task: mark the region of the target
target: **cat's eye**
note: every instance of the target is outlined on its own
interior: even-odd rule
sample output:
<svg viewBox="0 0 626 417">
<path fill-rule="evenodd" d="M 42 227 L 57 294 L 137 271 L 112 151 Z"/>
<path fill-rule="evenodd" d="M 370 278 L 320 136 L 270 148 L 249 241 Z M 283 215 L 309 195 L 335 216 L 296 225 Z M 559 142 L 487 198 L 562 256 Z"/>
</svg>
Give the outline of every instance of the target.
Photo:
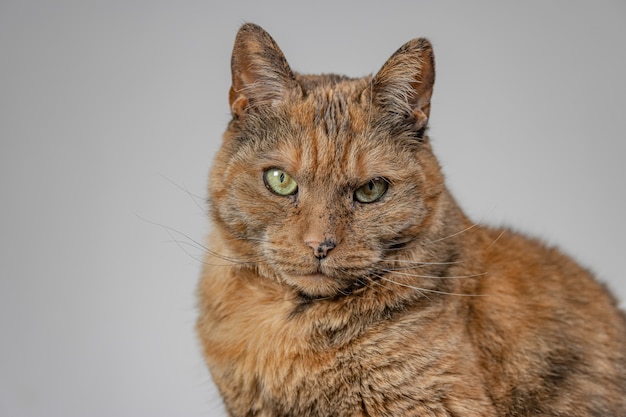
<svg viewBox="0 0 626 417">
<path fill-rule="evenodd" d="M 370 181 L 355 190 L 354 197 L 357 201 L 363 203 L 372 203 L 379 200 L 384 195 L 388 188 L 388 183 L 385 179 L 376 177 L 370 180 Z"/>
<path fill-rule="evenodd" d="M 283 170 L 276 168 L 272 168 L 264 171 L 264 181 L 267 188 L 278 195 L 287 196 L 295 194 L 298 189 L 298 185 L 292 177 Z"/>
</svg>

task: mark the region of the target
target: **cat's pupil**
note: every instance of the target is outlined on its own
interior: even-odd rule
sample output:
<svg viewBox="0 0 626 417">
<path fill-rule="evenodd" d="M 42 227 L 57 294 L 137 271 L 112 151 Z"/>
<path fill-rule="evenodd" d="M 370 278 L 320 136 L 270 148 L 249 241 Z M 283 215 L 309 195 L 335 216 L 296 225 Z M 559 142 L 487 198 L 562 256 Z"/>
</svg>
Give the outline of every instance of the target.
<svg viewBox="0 0 626 417">
<path fill-rule="evenodd" d="M 281 183 L 284 183 L 285 181 L 285 175 L 286 174 L 282 173 L 279 175 L 279 179 Z"/>
</svg>

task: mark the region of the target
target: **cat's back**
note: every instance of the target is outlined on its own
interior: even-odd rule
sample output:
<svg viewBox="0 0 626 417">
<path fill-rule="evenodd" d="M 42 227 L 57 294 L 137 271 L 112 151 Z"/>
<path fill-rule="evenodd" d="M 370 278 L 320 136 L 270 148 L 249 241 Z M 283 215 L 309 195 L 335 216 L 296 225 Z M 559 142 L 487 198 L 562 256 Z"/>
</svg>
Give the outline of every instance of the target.
<svg viewBox="0 0 626 417">
<path fill-rule="evenodd" d="M 505 415 L 537 415 L 540 410 L 560 409 L 581 410 L 581 415 L 620 415 L 626 407 L 626 320 L 610 293 L 585 269 L 557 249 L 509 230 L 483 229 L 477 247 L 481 247 L 480 263 L 484 274 L 477 282 L 477 296 L 471 299 L 468 317 L 469 333 L 477 350 L 480 364 L 486 375 L 494 376 L 486 379 L 491 392 Z M 606 404 L 614 404 L 615 409 L 608 409 Z M 508 414 L 503 410 L 517 410 Z"/>
</svg>

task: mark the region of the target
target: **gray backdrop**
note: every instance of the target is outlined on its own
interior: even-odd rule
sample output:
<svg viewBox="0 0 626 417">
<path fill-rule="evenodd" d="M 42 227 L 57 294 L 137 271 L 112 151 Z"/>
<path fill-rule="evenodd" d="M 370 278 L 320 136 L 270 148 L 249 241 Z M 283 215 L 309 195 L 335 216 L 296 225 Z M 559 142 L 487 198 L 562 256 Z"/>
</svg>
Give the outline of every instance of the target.
<svg viewBox="0 0 626 417">
<path fill-rule="evenodd" d="M 593 270 L 626 300 L 626 283 L 623 272 L 626 201 L 624 121 L 626 117 L 626 3 L 619 1 L 434 2 L 416 1 L 215 2 L 203 1 L 0 1 L 0 416 L 223 416 L 219 398 L 203 365 L 193 330 L 195 315 L 194 291 L 200 267 L 198 244 L 208 231 L 204 201 L 207 171 L 228 119 L 229 57 L 238 25 L 249 20 L 262 25 L 277 39 L 294 69 L 309 72 L 339 72 L 357 76 L 376 71 L 401 44 L 415 36 L 429 36 L 435 47 L 438 71 L 430 133 L 453 191 L 475 221 L 512 225 L 560 246 Z"/>
</svg>

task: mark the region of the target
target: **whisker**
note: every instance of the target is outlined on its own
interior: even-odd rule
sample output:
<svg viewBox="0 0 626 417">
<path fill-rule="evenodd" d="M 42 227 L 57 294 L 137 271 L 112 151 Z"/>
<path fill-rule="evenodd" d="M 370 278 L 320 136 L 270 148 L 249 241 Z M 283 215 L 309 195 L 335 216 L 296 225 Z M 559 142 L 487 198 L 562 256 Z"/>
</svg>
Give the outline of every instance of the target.
<svg viewBox="0 0 626 417">
<path fill-rule="evenodd" d="M 456 296 L 467 297 L 480 297 L 485 295 L 477 294 L 470 294 L 454 293 L 443 291 L 424 288 L 418 287 L 411 285 L 395 281 L 388 278 L 383 275 L 377 275 L 378 278 L 387 282 L 400 286 L 416 290 L 421 293 L 426 292 L 435 294 Z"/>
<path fill-rule="evenodd" d="M 387 278 L 382 274 L 373 273 L 374 276 L 378 278 L 382 281 L 388 282 L 399 286 L 409 288 L 415 290 L 422 295 L 430 300 L 432 299 L 425 293 L 425 289 L 394 281 L 388 278 Z M 383 285 L 379 282 L 381 281 L 376 282 L 380 285 Z"/>
<path fill-rule="evenodd" d="M 450 265 L 456 265 L 464 263 L 470 261 L 467 259 L 456 261 L 446 261 L 442 262 L 426 261 L 415 261 L 399 259 L 393 259 L 388 261 L 391 263 L 405 263 L 410 265 L 406 266 L 398 267 L 398 269 L 407 269 L 417 267 L 433 266 Z"/>
<path fill-rule="evenodd" d="M 208 217 L 209 213 L 205 207 L 198 202 L 200 201 L 206 204 L 206 199 L 202 197 L 192 193 L 184 186 L 179 185 L 174 181 L 168 177 L 162 174 L 158 174 L 163 178 L 169 182 L 180 190 L 186 193 L 192 200 L 197 207 Z"/>
<path fill-rule="evenodd" d="M 481 225 L 479 223 L 475 223 L 457 232 L 429 242 L 430 244 L 439 242 L 445 240 L 446 240 L 459 235 L 467 232 Z"/>
<path fill-rule="evenodd" d="M 433 240 L 426 241 L 429 244 L 431 244 L 443 241 L 454 237 L 467 232 L 475 228 L 480 226 L 480 223 L 473 223 L 473 224 L 459 231 L 443 237 Z M 420 239 L 420 237 L 415 237 L 413 238 L 404 240 L 400 242 L 394 243 L 390 247 L 385 249 L 386 252 L 405 250 L 405 246 Z M 396 245 L 399 245 L 399 247 L 392 247 Z"/>
<path fill-rule="evenodd" d="M 407 264 L 407 266 L 397 266 L 389 267 L 390 270 L 398 270 L 441 265 L 459 265 L 476 259 L 478 255 L 463 259 L 462 260 L 438 262 L 434 261 L 414 261 L 406 259 L 390 259 L 387 261 L 391 264 Z M 488 251 L 497 244 L 497 243 L 508 230 L 504 229 L 498 235 L 486 248 L 480 252 L 484 253 Z M 438 239 L 441 240 L 446 239 L 470 230 L 475 227 L 480 225 L 480 223 L 475 223 L 475 224 L 460 231 L 452 235 L 447 236 L 444 238 Z M 429 243 L 438 241 L 438 240 L 430 242 Z"/>
<path fill-rule="evenodd" d="M 190 242 L 192 242 L 197 248 L 202 250 L 218 258 L 231 263 L 236 264 L 243 265 L 248 264 L 255 265 L 259 263 L 256 261 L 244 258 L 238 257 L 232 257 L 220 254 L 210 249 L 190 236 L 180 231 L 166 225 L 161 224 L 144 218 L 136 213 L 135 214 L 136 216 L 147 223 L 157 226 L 167 231 L 170 236 L 173 239 L 172 233 L 182 236 Z"/>
<path fill-rule="evenodd" d="M 486 252 L 492 248 L 507 231 L 506 229 L 505 229 L 501 231 L 501 232 L 493 241 L 487 248 L 485 248 L 483 252 Z"/>
<path fill-rule="evenodd" d="M 194 260 L 201 264 L 206 264 L 202 257 L 194 255 L 187 250 L 183 245 L 191 246 L 192 247 L 197 249 L 198 248 L 194 244 L 176 239 L 174 237 L 170 231 L 166 231 L 172 240 L 169 242 L 172 242 L 176 244 L 184 253 Z"/>
<path fill-rule="evenodd" d="M 397 275 L 407 276 L 412 277 L 418 278 L 433 279 L 455 279 L 472 278 L 479 277 L 487 275 L 487 273 L 480 273 L 467 275 L 451 276 L 440 276 L 426 275 L 412 274 L 404 272 L 399 272 L 394 269 L 381 269 L 381 271 L 386 272 L 393 273 Z"/>
<path fill-rule="evenodd" d="M 265 263 L 259 256 L 260 261 L 255 261 L 250 259 L 244 262 L 240 261 L 227 260 L 228 263 L 211 263 L 204 260 L 204 256 L 199 256 L 191 254 L 183 245 L 190 246 L 197 249 L 197 247 L 191 243 L 174 238 L 172 234 L 168 231 L 167 233 L 170 235 L 171 239 L 169 242 L 174 243 L 187 255 L 194 260 L 203 265 L 209 266 L 224 267 L 230 267 L 234 265 L 261 265 Z"/>
</svg>

